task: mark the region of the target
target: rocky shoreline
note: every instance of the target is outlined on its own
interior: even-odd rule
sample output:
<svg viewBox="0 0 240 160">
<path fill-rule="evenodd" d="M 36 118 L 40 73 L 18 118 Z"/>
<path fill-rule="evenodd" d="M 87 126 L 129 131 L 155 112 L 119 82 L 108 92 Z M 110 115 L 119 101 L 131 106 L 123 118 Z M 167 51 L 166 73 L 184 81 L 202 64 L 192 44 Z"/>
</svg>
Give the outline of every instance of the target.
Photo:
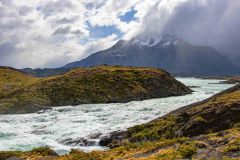
<svg viewBox="0 0 240 160">
<path fill-rule="evenodd" d="M 239 84 L 240 82 L 240 77 L 238 76 L 229 76 L 223 77 L 225 76 L 221 77 L 218 76 L 214 77 L 198 77 L 196 78 L 207 79 L 215 79 L 222 80 L 218 83 L 223 84 Z"/>
<path fill-rule="evenodd" d="M 139 126 L 145 127 L 149 126 L 147 125 L 153 123 L 163 120 L 167 117 L 172 116 L 178 116 L 182 117 L 179 119 L 190 119 L 188 112 L 189 110 L 193 110 L 198 106 L 200 106 L 210 102 L 210 101 L 219 97 L 220 96 L 236 91 L 240 90 L 240 84 L 238 85 L 237 85 L 228 89 L 216 94 L 211 97 L 199 102 L 197 102 L 175 110 L 165 115 L 146 124 Z M 99 143 L 100 145 L 105 146 L 112 148 L 116 147 L 122 141 L 128 138 L 129 138 L 129 130 L 133 129 L 131 128 L 130 128 L 126 131 L 116 131 L 109 134 L 109 136 L 107 136 L 101 139 Z M 237 112 L 235 113 L 229 113 L 225 115 L 229 115 L 230 114 L 233 116 L 227 118 L 230 118 L 225 121 L 229 122 L 232 118 L 240 122 L 240 119 L 238 118 L 237 117 L 238 111 L 240 115 L 240 111 L 240 102 L 240 98 L 239 101 L 236 105 L 236 109 L 233 109 Z M 189 132 L 191 133 L 185 133 L 185 135 L 189 136 L 193 136 L 201 134 L 199 133 Z M 180 134 L 178 135 L 184 135 L 184 130 L 183 130 L 176 131 Z M 222 123 L 217 126 L 221 127 Z M 200 124 L 196 124 L 197 126 L 198 128 Z M 225 114 L 223 112 L 224 115 L 222 117 L 223 119 Z M 232 107 L 235 107 L 235 103 L 234 106 Z"/>
</svg>

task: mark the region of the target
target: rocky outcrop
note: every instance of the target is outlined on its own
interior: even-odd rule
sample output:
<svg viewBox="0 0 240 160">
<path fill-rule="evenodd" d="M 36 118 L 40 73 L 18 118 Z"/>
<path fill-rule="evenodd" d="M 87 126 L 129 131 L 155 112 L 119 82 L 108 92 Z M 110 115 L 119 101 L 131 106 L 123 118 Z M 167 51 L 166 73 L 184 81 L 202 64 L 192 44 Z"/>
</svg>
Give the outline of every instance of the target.
<svg viewBox="0 0 240 160">
<path fill-rule="evenodd" d="M 65 145 L 74 146 L 95 146 L 97 145 L 97 141 L 91 140 L 92 139 L 80 138 L 75 139 L 69 138 L 67 139 L 66 139 L 60 142 L 61 143 Z"/>
<path fill-rule="evenodd" d="M 99 141 L 99 145 L 103 146 L 107 146 L 111 148 L 117 146 L 119 141 L 121 141 L 127 138 L 127 132 L 123 131 L 116 131 L 111 133 L 109 133 L 111 134 L 100 139 L 102 140 Z"/>
</svg>

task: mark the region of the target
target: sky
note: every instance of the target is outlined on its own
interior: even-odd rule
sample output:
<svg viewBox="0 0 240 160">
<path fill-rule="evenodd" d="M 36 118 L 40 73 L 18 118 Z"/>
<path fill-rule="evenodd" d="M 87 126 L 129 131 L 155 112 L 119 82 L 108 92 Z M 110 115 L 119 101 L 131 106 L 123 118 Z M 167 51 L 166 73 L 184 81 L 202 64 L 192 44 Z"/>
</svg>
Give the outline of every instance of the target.
<svg viewBox="0 0 240 160">
<path fill-rule="evenodd" d="M 22 68 L 29 67 L 33 68 L 56 67 L 62 66 L 70 62 L 82 59 L 97 51 L 109 48 L 119 40 L 124 39 L 128 40 L 134 37 L 147 38 L 151 37 L 155 38 L 159 38 L 165 34 L 173 34 L 195 45 L 211 45 L 226 55 L 240 55 L 240 0 L 29 0 L 25 1 L 21 0 L 0 0 L 0 65 L 10 66 L 18 68 Z"/>
</svg>

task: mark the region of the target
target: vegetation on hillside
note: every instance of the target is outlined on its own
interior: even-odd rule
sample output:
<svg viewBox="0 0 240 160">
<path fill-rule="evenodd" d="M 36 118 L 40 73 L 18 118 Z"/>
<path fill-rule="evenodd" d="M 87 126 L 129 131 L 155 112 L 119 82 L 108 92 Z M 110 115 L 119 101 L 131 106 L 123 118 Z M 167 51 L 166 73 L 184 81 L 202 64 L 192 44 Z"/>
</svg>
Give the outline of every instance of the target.
<svg viewBox="0 0 240 160">
<path fill-rule="evenodd" d="M 0 67 L 0 98 L 4 97 L 4 96 L 14 92 L 18 90 L 34 83 L 37 81 L 37 78 L 35 78 L 20 71 L 13 68 L 7 67 Z"/>
<path fill-rule="evenodd" d="M 95 151 L 87 153 L 81 151 L 73 150 L 68 155 L 58 156 L 54 155 L 49 151 L 44 153 L 51 153 L 50 155 L 40 153 L 36 154 L 31 151 L 27 152 L 0 152 L 0 158 L 6 156 L 14 158 L 15 157 L 32 160 L 47 160 L 51 159 L 58 160 L 111 160 L 119 159 L 139 160 L 168 160 L 172 159 L 176 160 L 189 159 L 212 159 L 235 160 L 240 159 L 240 85 L 238 85 L 214 96 L 204 101 L 181 108 L 161 118 L 155 120 L 146 124 L 135 126 L 115 137 L 108 138 L 108 146 L 113 148 L 107 151 Z M 50 151 L 49 147 L 45 149 Z"/>
<path fill-rule="evenodd" d="M 0 99 L 0 113 L 23 113 L 34 112 L 46 108 L 43 106 L 52 106 L 75 105 L 89 103 L 101 103 L 124 102 L 128 102 L 134 100 L 140 100 L 152 98 L 157 98 L 182 95 L 191 93 L 191 90 L 181 83 L 176 80 L 168 73 L 162 70 L 158 69 L 138 67 L 102 66 L 98 66 L 98 67 L 74 69 L 64 74 L 40 79 L 35 83 L 13 93 L 6 95 L 6 98 Z"/>
</svg>

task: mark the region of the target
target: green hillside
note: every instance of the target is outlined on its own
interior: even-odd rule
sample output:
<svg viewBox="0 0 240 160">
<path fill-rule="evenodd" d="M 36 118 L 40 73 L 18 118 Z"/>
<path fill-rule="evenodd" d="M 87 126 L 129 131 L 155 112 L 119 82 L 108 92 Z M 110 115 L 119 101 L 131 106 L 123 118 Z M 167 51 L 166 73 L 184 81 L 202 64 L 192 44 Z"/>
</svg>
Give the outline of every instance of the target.
<svg viewBox="0 0 240 160">
<path fill-rule="evenodd" d="M 37 81 L 37 78 L 35 78 L 20 71 L 13 68 L 7 67 L 0 67 L 0 97 L 4 97 L 3 96 L 8 94 L 25 87 L 34 83 Z"/>
<path fill-rule="evenodd" d="M 98 67 L 74 69 L 64 74 L 47 78 L 40 79 L 32 85 L 7 95 L 5 98 L 0 99 L 0 113 L 25 113 L 34 112 L 46 108 L 45 106 L 54 106 L 75 105 L 89 103 L 102 103 L 125 102 L 154 98 L 183 95 L 191 93 L 191 90 L 181 83 L 173 78 L 170 74 L 162 70 L 158 69 L 138 67 L 102 66 L 98 66 Z"/>
</svg>

